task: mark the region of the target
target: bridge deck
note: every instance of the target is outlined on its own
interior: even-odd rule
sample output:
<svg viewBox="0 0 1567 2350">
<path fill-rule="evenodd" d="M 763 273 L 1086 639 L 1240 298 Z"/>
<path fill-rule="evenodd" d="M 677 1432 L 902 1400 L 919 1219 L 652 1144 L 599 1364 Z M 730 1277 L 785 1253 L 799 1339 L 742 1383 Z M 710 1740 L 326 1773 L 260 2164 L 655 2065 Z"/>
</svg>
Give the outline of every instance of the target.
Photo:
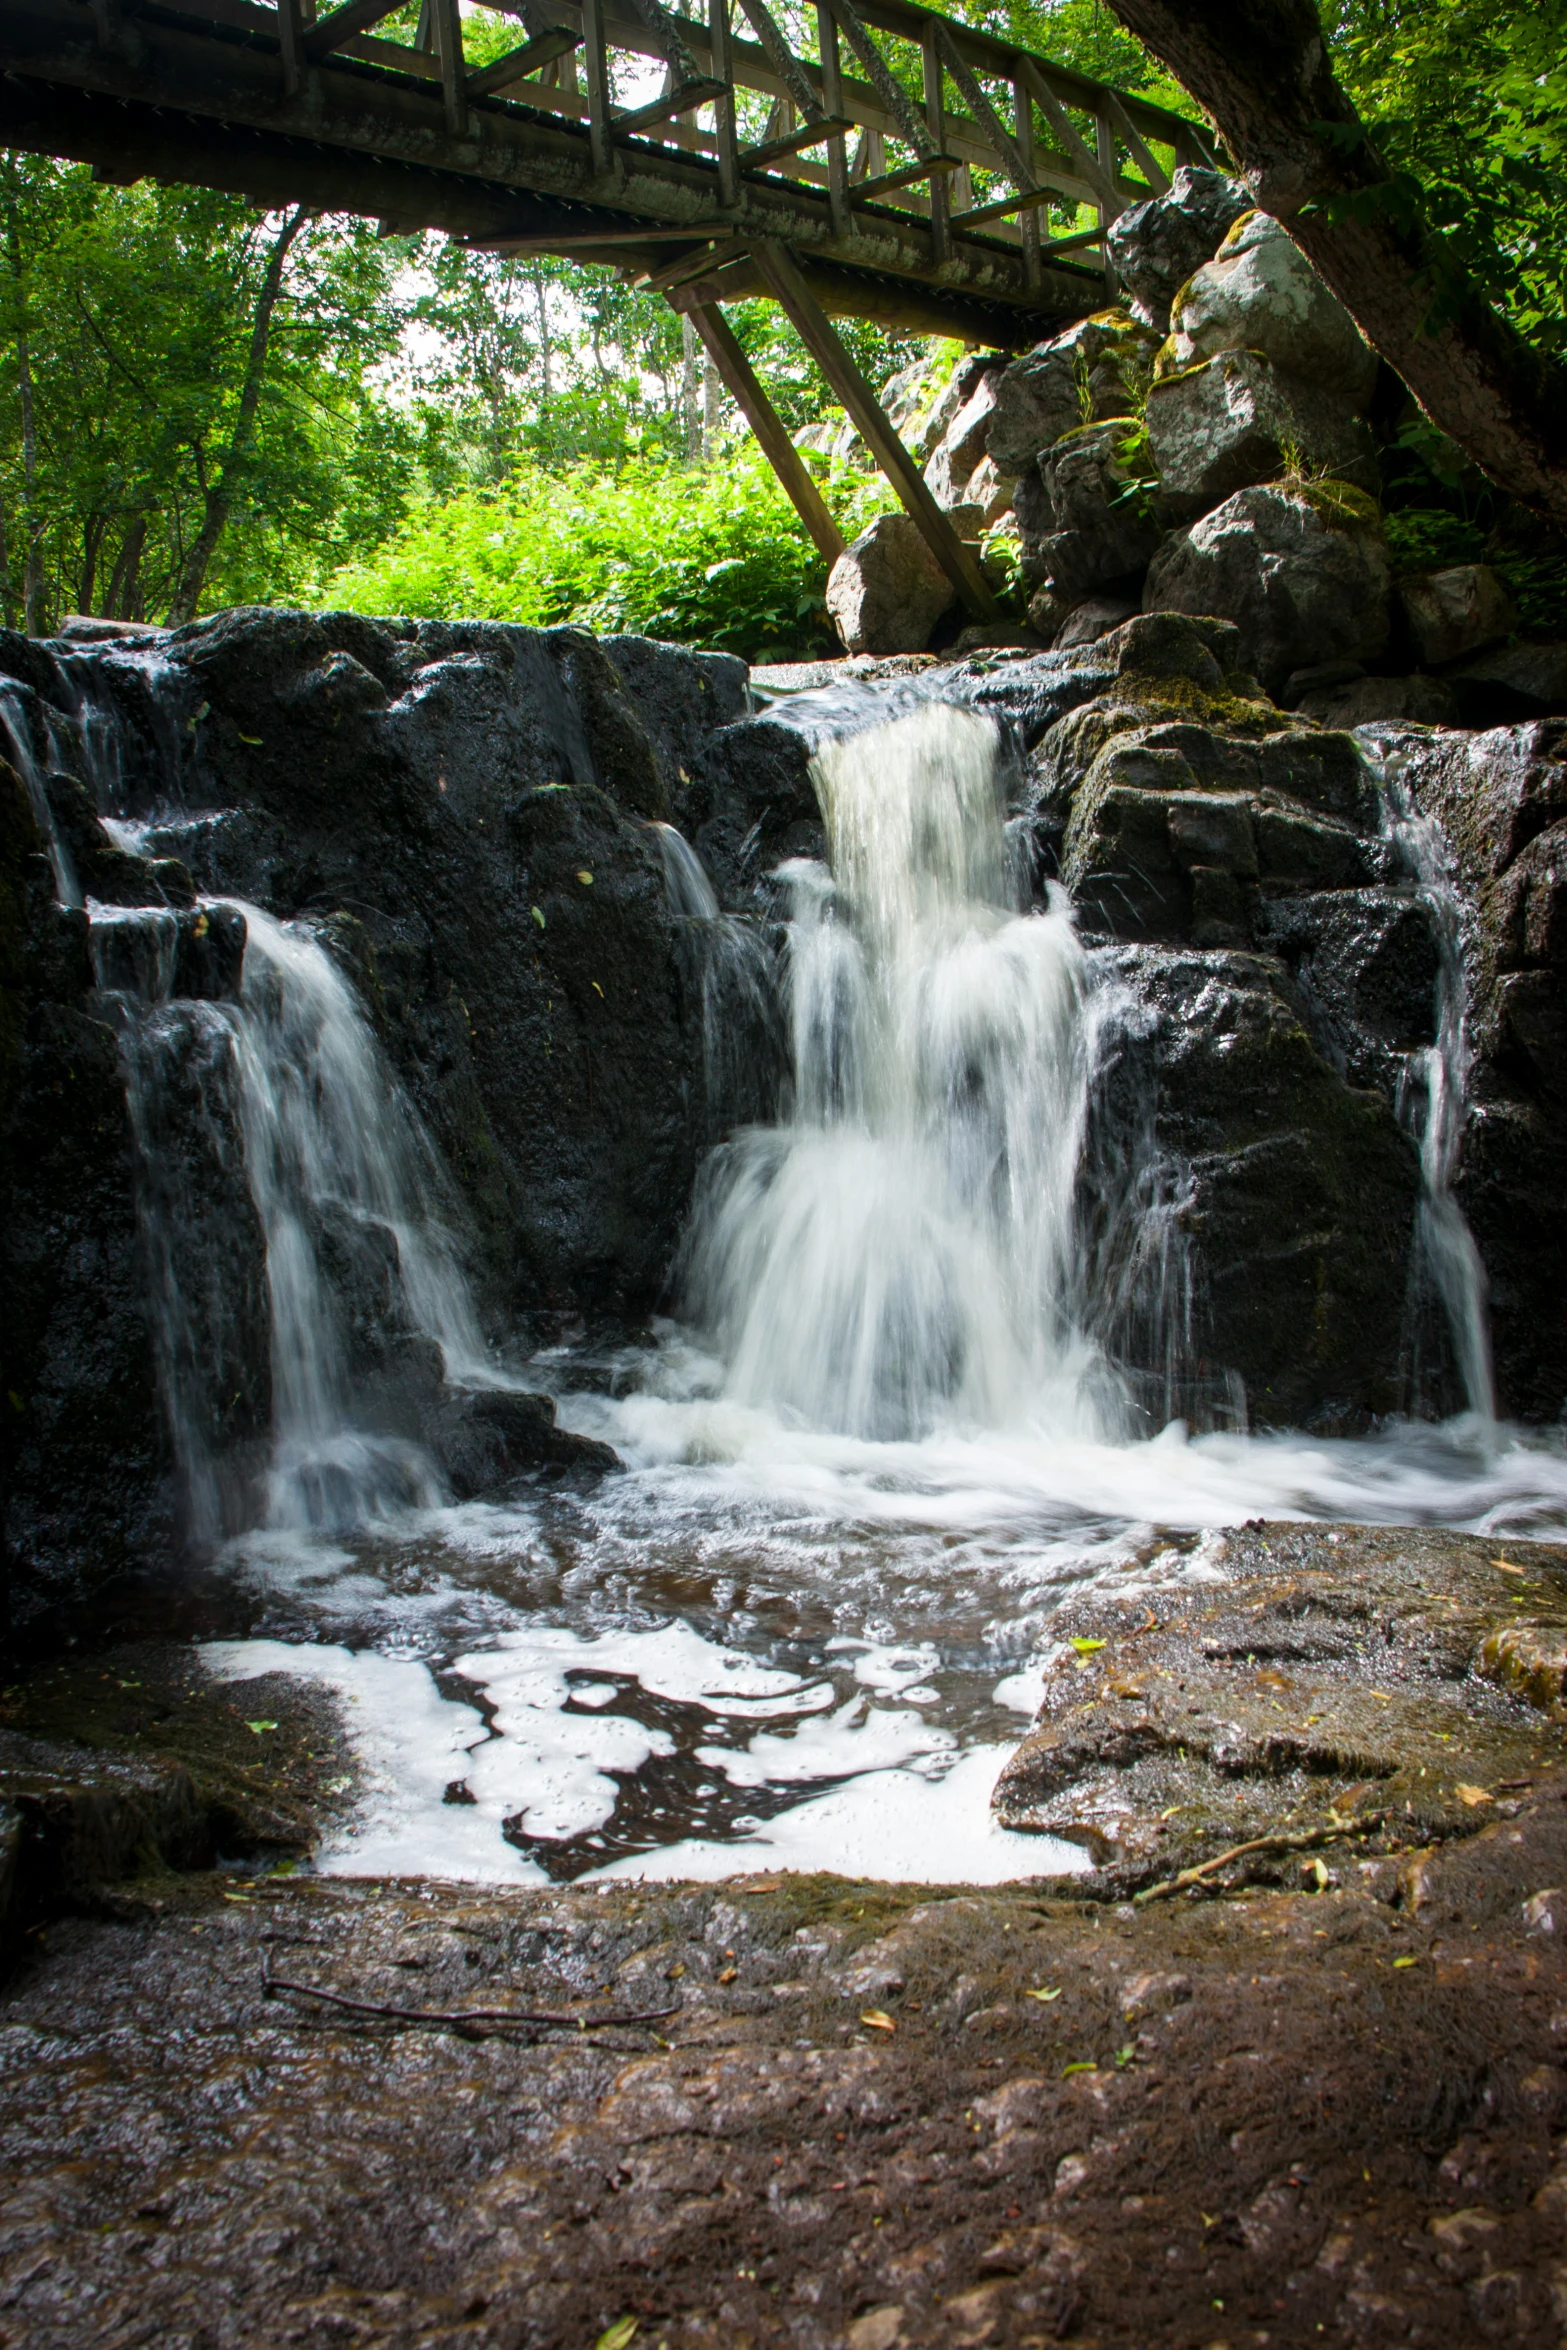
<svg viewBox="0 0 1567 2350">
<path fill-rule="evenodd" d="M 700 20 L 650 0 L 488 0 L 464 17 L 459 0 L 424 0 L 412 40 L 377 35 L 399 0 L 346 0 L 318 19 L 306 0 L 6 0 L 0 12 L 0 143 L 84 161 L 113 182 L 152 177 L 231 189 L 269 207 L 300 203 L 374 216 L 395 232 L 431 227 L 495 252 L 553 254 L 610 264 L 694 314 L 712 350 L 719 303 L 762 292 L 784 303 L 852 413 L 869 393 L 840 379 L 847 356 L 828 319 L 847 315 L 1004 348 L 1023 347 L 1104 301 L 1103 229 L 1129 204 L 1164 191 L 1175 163 L 1209 159 L 1201 134 L 1182 118 L 905 0 L 792 0 L 787 33 L 767 0 L 709 0 Z M 893 457 L 887 469 L 973 610 L 990 606 L 971 559 L 960 564 Z M 754 378 L 742 396 L 725 347 L 724 369 L 764 442 Z M 827 543 L 784 464 L 779 472 L 820 544 Z M 496 19 L 510 19 L 518 36 L 494 56 Z"/>
</svg>

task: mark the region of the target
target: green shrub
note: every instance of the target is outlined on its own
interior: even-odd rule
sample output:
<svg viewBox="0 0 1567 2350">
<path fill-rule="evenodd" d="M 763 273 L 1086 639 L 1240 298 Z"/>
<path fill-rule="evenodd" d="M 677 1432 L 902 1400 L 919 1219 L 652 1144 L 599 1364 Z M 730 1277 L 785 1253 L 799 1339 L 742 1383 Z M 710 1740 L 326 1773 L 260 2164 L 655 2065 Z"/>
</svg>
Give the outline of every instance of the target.
<svg viewBox="0 0 1567 2350">
<path fill-rule="evenodd" d="M 826 568 L 759 452 L 744 447 L 708 470 L 690 470 L 642 457 L 613 472 L 583 465 L 552 475 L 528 466 L 494 491 L 472 490 L 417 508 L 372 559 L 342 568 L 320 584 L 321 604 L 376 614 L 503 620 L 539 626 L 568 622 L 606 633 L 629 632 L 737 652 L 752 660 L 805 656 L 836 647 L 823 602 Z M 888 499 L 883 486 L 852 477 L 827 489 L 847 535 Z"/>
</svg>

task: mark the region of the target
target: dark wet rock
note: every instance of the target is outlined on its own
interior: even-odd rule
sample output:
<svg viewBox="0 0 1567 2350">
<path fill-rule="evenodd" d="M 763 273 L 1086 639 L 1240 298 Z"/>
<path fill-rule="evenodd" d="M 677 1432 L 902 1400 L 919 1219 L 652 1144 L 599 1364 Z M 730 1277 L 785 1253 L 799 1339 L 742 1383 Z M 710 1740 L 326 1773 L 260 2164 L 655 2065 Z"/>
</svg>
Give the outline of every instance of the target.
<svg viewBox="0 0 1567 2350">
<path fill-rule="evenodd" d="M 1553 1547 L 1497 1544 L 1492 1539 L 1405 1530 L 1303 1529 L 1257 1523 L 1224 1537 L 1167 1545 L 1121 1593 L 1070 1603 L 1060 1618 L 1061 1645 L 1037 1725 L 1003 1770 L 993 1804 L 1004 1825 L 1066 1835 L 1093 1848 L 1109 1890 L 1146 1889 L 1256 1839 L 1263 1849 L 1241 1854 L 1217 1882 L 1309 1883 L 1319 1864 L 1296 1856 L 1324 1848 L 1339 1881 L 1364 1870 L 1384 1898 L 1399 1899 L 1399 1871 L 1367 1858 L 1397 1845 L 1427 1847 L 1510 1813 L 1556 1754 L 1567 1643 L 1567 1570 Z M 1430 1855 L 1417 1849 L 1405 1898 L 1419 1906 L 1419 1867 Z"/>
<path fill-rule="evenodd" d="M 1310 464 L 1374 493 L 1380 484 L 1371 432 L 1342 395 L 1323 391 L 1309 380 L 1287 376 L 1258 351 L 1228 350 L 1161 379 L 1148 394 L 1146 417 L 1149 447 L 1168 509 L 1175 518 L 1194 518 L 1244 487 L 1269 480 L 1291 465 Z"/>
<path fill-rule="evenodd" d="M 771 877 L 777 865 L 794 856 L 824 858 L 825 836 L 810 770 L 812 749 L 810 732 L 788 722 L 787 716 L 765 713 L 756 720 L 720 730 L 707 743 L 680 804 L 682 824 L 712 878 L 721 901 L 728 907 L 772 910 L 774 893 Z"/>
<path fill-rule="evenodd" d="M 1135 415 L 1158 338 L 1119 309 L 1096 314 L 1014 360 L 995 381 L 993 406 L 988 421 L 987 453 L 1001 470 L 1020 474 L 1032 466 L 1036 458 L 1082 424 Z"/>
<path fill-rule="evenodd" d="M 1336 683 L 1312 686 L 1300 692 L 1292 704 L 1300 713 L 1324 726 L 1348 731 L 1365 724 L 1418 724 L 1449 727 L 1457 722 L 1458 702 L 1453 690 L 1443 679 L 1420 674 L 1403 677 L 1359 676 Z"/>
<path fill-rule="evenodd" d="M 1452 673 L 1450 682 L 1457 697 L 1460 721 L 1469 726 L 1488 727 L 1541 717 L 1567 716 L 1567 643 L 1517 643 L 1483 655 Z"/>
<path fill-rule="evenodd" d="M 1250 196 L 1241 184 L 1209 169 L 1178 168 L 1166 196 L 1129 207 L 1112 225 L 1106 244 L 1107 257 L 1130 294 L 1135 314 L 1162 335 L 1169 331 L 1171 302 L 1188 279 L 1216 253 L 1229 228 L 1252 209 Z"/>
<path fill-rule="evenodd" d="M 1555 1421 L 1567 1399 L 1567 1255 L 1553 1198 L 1567 1179 L 1567 982 L 1561 955 L 1567 885 L 1567 724 L 1547 720 L 1468 735 L 1368 728 L 1367 739 L 1446 837 L 1464 910 L 1464 952 L 1471 994 L 1470 1029 L 1476 1057 L 1459 1195 L 1486 1267 L 1494 1354 L 1502 1409 L 1536 1420 Z"/>
<path fill-rule="evenodd" d="M 521 1479 L 568 1472 L 596 1475 L 621 1466 L 618 1457 L 608 1445 L 557 1427 L 555 1401 L 548 1395 L 493 1388 L 465 1388 L 448 1385 L 441 1391 L 423 1429 L 441 1465 L 450 1490 L 459 1501 L 498 1493 Z"/>
<path fill-rule="evenodd" d="M 1288 482 L 1238 491 L 1186 531 L 1165 540 L 1152 560 L 1144 590 L 1144 609 L 1220 615 L 1239 625 L 1247 665 L 1271 690 L 1305 666 L 1334 659 L 1374 660 L 1386 649 L 1390 632 L 1390 571 L 1378 510 L 1363 494 L 1340 484 Z"/>
<path fill-rule="evenodd" d="M 1324 1056 L 1357 1087 L 1377 1087 L 1390 1099 L 1396 1096 L 1407 1054 L 1433 1044 L 1439 951 L 1428 912 L 1406 887 L 1342 888 L 1275 900 L 1260 919 L 1260 936 L 1285 961 L 1306 1006 L 1312 1034 Z"/>
<path fill-rule="evenodd" d="M 1134 614 L 1139 607 L 1135 600 L 1122 596 L 1088 597 L 1073 608 L 1055 636 L 1052 650 L 1066 650 L 1096 642 Z"/>
<path fill-rule="evenodd" d="M 136 1213 L 134 1141 L 113 1033 L 96 1011 L 85 916 L 56 906 L 48 863 L 19 777 L 0 762 L 0 1295 L 0 1491 L 5 1499 L 3 1610 L 14 1633 L 36 1616 L 128 1572 L 169 1539 L 168 1452 L 159 1408 Z"/>
<path fill-rule="evenodd" d="M 1151 945 L 1115 949 L 1112 962 L 1139 1010 L 1105 1075 L 1097 1115 L 1107 1140 L 1146 1119 L 1166 1175 L 1195 1331 L 1192 1389 L 1155 1409 L 1156 1422 L 1175 1410 L 1221 1421 L 1236 1408 L 1238 1380 L 1254 1424 L 1352 1430 L 1399 1407 L 1403 1385 L 1401 1335 L 1418 1181 L 1416 1159 L 1386 1094 L 1349 1085 L 1318 1044 L 1308 1003 L 1279 958 L 1226 950 Z M 1173 874 L 1165 884 L 1196 931 L 1245 933 L 1252 884 L 1217 862 Z"/>
</svg>

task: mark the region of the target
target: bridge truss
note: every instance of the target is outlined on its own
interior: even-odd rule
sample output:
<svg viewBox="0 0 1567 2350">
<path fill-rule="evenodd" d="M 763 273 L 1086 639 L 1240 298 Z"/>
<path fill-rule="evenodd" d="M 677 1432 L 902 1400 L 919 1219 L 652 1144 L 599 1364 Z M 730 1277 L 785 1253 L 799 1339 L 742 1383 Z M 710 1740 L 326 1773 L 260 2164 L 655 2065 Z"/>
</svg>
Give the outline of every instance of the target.
<svg viewBox="0 0 1567 2350">
<path fill-rule="evenodd" d="M 958 539 L 831 323 L 839 315 L 1006 349 L 1025 347 L 1105 301 L 1104 230 L 1128 205 L 1164 192 L 1178 163 L 1211 161 L 1202 131 L 1178 116 L 907 0 L 707 0 L 700 18 L 646 0 L 422 0 L 348 0 L 317 16 L 312 0 L 5 0 L 0 10 L 0 143 L 86 162 L 105 181 L 186 181 L 239 193 L 268 208 L 299 204 L 375 217 L 390 234 L 433 227 L 485 251 L 609 264 L 689 316 L 819 547 L 831 560 L 844 542 L 723 314 L 724 303 L 763 294 L 784 308 L 973 615 L 995 612 L 973 548 Z"/>
</svg>

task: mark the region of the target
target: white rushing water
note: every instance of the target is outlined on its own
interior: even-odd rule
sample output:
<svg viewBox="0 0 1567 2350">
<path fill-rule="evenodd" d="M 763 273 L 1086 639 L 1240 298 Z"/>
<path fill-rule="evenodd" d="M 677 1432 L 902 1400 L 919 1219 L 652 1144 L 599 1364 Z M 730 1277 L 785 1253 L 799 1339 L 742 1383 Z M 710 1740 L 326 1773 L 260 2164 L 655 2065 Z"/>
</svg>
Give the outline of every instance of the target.
<svg viewBox="0 0 1567 2350">
<path fill-rule="evenodd" d="M 1437 1045 L 1411 1069 L 1426 1186 L 1417 1245 L 1447 1299 L 1473 1410 L 1446 1426 L 1405 1424 L 1359 1442 L 1191 1433 L 1177 1421 L 1139 1441 L 1124 1382 L 1096 1337 L 1106 1302 L 1085 1294 L 1077 1183 L 1097 1055 L 1124 1005 L 1077 938 L 1064 901 L 1023 914 L 1009 867 L 992 729 L 985 720 L 935 704 L 823 747 L 816 762 L 832 865 L 794 864 L 786 968 L 793 1076 L 782 1121 L 736 1134 L 708 1160 L 691 1224 L 680 1312 L 649 1347 L 602 1359 L 564 1349 L 532 1366 L 561 1396 L 562 1422 L 615 1444 L 627 1471 L 590 1488 L 523 1491 L 504 1504 L 431 1507 L 326 1540 L 286 1512 L 232 1554 L 263 1591 L 268 1637 L 211 1651 L 222 1675 L 303 1671 L 343 1696 L 370 1776 L 364 1805 L 323 1854 L 325 1867 L 540 1880 L 585 1874 L 704 1875 L 785 1866 L 976 1882 L 1084 1866 L 1075 1849 L 995 1829 L 986 1806 L 998 1764 L 1037 1703 L 1057 1601 L 1087 1577 L 1146 1592 L 1221 1577 L 1224 1527 L 1255 1516 L 1462 1525 L 1502 1536 L 1567 1536 L 1567 1462 L 1558 1443 L 1495 1427 L 1483 1374 L 1484 1286 L 1441 1274 L 1468 1236 L 1453 1195 L 1467 1053 L 1455 899 L 1429 841 L 1403 840 L 1445 940 Z M 713 948 L 755 957 L 755 938 L 723 915 L 689 846 L 670 835 L 665 850 L 673 911 Z M 1189 1291 L 1153 1245 L 1143 1335 L 1151 1358 L 1176 1360 L 1188 1340 Z M 1129 1164 L 1125 1213 L 1167 1215 L 1152 1166 Z M 388 1078 L 359 1062 L 344 1095 Z M 266 1045 L 277 1056 L 308 998 Z"/>
</svg>

